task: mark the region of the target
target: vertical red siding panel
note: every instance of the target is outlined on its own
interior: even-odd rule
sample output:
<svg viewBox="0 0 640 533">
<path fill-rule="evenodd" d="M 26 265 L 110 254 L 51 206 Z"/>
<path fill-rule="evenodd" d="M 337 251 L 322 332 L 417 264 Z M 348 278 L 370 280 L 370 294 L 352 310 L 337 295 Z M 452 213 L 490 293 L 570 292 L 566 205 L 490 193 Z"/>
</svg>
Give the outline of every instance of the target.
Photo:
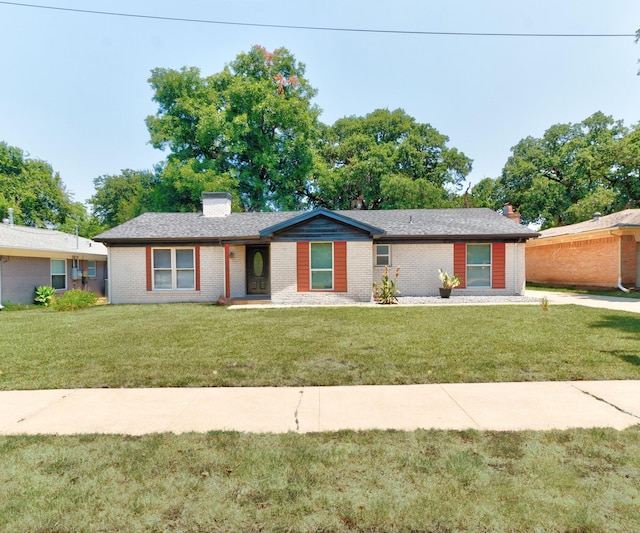
<svg viewBox="0 0 640 533">
<path fill-rule="evenodd" d="M 454 271 L 453 273 L 459 277 L 461 281 L 460 288 L 466 288 L 466 243 L 454 243 Z"/>
<path fill-rule="evenodd" d="M 152 291 L 152 249 L 149 245 L 146 248 L 146 291 Z"/>
<path fill-rule="evenodd" d="M 347 243 L 343 241 L 334 242 L 334 292 L 347 292 Z"/>
<path fill-rule="evenodd" d="M 499 289 L 503 289 L 506 285 L 505 281 L 506 275 L 505 267 L 506 259 L 505 243 L 492 243 L 492 288 Z"/>
<path fill-rule="evenodd" d="M 195 289 L 196 291 L 200 291 L 200 246 L 196 246 L 195 249 Z"/>
<path fill-rule="evenodd" d="M 297 292 L 310 292 L 310 285 L 309 242 L 297 242 Z"/>
</svg>

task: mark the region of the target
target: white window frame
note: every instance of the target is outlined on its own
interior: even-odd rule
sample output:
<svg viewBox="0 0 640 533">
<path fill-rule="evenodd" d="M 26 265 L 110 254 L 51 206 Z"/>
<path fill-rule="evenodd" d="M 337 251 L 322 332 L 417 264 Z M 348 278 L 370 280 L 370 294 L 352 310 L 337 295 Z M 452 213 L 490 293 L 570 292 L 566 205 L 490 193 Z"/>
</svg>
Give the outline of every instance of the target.
<svg viewBox="0 0 640 533">
<path fill-rule="evenodd" d="M 375 267 L 381 267 L 390 266 L 392 265 L 391 258 L 391 244 L 376 244 L 375 257 Z M 387 253 L 380 253 L 378 248 L 383 246 L 387 247 Z M 386 258 L 386 262 L 382 263 L 379 262 L 379 258 Z"/>
<path fill-rule="evenodd" d="M 309 242 L 309 289 L 312 291 L 334 291 L 335 283 L 334 277 L 335 273 L 335 255 L 334 242 L 330 241 Z M 312 250 L 313 246 L 319 244 L 331 244 L 331 268 L 312 268 Z M 326 272 L 331 271 L 331 287 L 315 288 L 313 286 L 313 272 Z"/>
<path fill-rule="evenodd" d="M 478 288 L 492 288 L 492 272 L 493 252 L 493 248 L 491 243 L 468 243 L 466 250 L 466 256 L 465 260 L 466 264 L 466 278 L 467 280 L 466 287 L 471 289 Z M 469 285 L 469 280 L 471 279 L 469 275 L 469 267 L 488 267 L 489 271 L 489 279 L 487 285 Z M 475 263 L 471 264 L 468 260 L 469 255 L 468 250 L 470 246 L 484 246 L 489 247 L 489 263 Z"/>
<path fill-rule="evenodd" d="M 87 263 L 87 277 L 90 278 L 96 278 L 97 276 L 97 261 L 93 260 L 88 260 Z"/>
<path fill-rule="evenodd" d="M 67 259 L 50 259 L 50 276 L 51 286 L 54 286 L 53 280 L 53 276 L 64 276 L 64 287 L 54 289 L 59 291 L 67 290 Z M 64 274 L 58 273 L 53 273 L 53 265 L 54 261 L 57 262 L 62 262 L 64 266 Z"/>
<path fill-rule="evenodd" d="M 196 271 L 197 267 L 196 260 L 195 247 L 177 247 L 173 248 L 169 247 L 157 247 L 152 249 L 151 257 L 152 285 L 152 290 L 157 291 L 196 291 Z M 193 261 L 193 268 L 177 268 L 176 253 L 179 250 L 191 250 Z M 155 263 L 155 250 L 170 250 L 170 267 L 160 267 L 156 268 Z M 177 288 L 177 275 L 179 271 L 193 271 L 193 286 Z M 166 288 L 162 287 L 158 288 L 156 286 L 156 278 L 155 273 L 158 271 L 171 271 L 171 288 Z"/>
</svg>

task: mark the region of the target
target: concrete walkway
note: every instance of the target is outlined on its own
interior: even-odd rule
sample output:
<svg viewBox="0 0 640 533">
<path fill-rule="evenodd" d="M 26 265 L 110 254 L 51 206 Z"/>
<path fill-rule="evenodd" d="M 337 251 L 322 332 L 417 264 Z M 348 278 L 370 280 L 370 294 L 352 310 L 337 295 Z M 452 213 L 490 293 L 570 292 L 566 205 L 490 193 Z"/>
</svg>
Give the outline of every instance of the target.
<svg viewBox="0 0 640 533">
<path fill-rule="evenodd" d="M 484 384 L 452 384 L 383 386 L 272 388 L 179 388 L 157 389 L 91 389 L 0 392 L 0 435 L 49 433 L 54 434 L 107 433 L 137 435 L 160 432 L 203 432 L 215 430 L 231 430 L 245 432 L 317 432 L 321 431 L 383 429 L 412 430 L 420 428 L 498 430 L 542 430 L 581 427 L 608 427 L 623 429 L 640 423 L 640 381 L 598 381 L 594 382 L 539 382 Z"/>
</svg>

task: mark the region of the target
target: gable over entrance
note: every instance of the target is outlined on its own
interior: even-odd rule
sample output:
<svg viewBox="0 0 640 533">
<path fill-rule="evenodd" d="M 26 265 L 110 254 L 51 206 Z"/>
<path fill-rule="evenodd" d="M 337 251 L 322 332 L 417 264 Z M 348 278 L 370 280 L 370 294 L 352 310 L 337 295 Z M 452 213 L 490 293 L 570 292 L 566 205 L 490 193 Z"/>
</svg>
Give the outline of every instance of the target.
<svg viewBox="0 0 640 533">
<path fill-rule="evenodd" d="M 349 217 L 322 208 L 318 208 L 283 222 L 264 229 L 260 231 L 260 237 L 284 241 L 305 241 L 322 240 L 326 241 L 345 240 L 370 240 L 379 235 L 383 234 L 385 230 L 355 220 Z"/>
</svg>

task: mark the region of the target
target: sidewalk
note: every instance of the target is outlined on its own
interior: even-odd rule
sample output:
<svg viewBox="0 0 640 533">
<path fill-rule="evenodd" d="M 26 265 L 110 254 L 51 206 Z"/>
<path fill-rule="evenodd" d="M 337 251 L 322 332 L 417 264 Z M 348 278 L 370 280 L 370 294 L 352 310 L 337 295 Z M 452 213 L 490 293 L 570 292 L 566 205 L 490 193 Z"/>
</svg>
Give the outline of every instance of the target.
<svg viewBox="0 0 640 533">
<path fill-rule="evenodd" d="M 156 389 L 91 389 L 0 392 L 0 435 L 49 433 L 56 434 L 107 433 L 137 435 L 160 432 L 204 432 L 218 430 L 265 433 L 382 429 L 412 430 L 423 428 L 462 430 L 542 430 L 581 427 L 608 427 L 623 429 L 640 423 L 640 381 L 598 381 L 594 382 L 538 382 L 479 384 L 454 384 L 277 388 L 178 388 Z"/>
</svg>

